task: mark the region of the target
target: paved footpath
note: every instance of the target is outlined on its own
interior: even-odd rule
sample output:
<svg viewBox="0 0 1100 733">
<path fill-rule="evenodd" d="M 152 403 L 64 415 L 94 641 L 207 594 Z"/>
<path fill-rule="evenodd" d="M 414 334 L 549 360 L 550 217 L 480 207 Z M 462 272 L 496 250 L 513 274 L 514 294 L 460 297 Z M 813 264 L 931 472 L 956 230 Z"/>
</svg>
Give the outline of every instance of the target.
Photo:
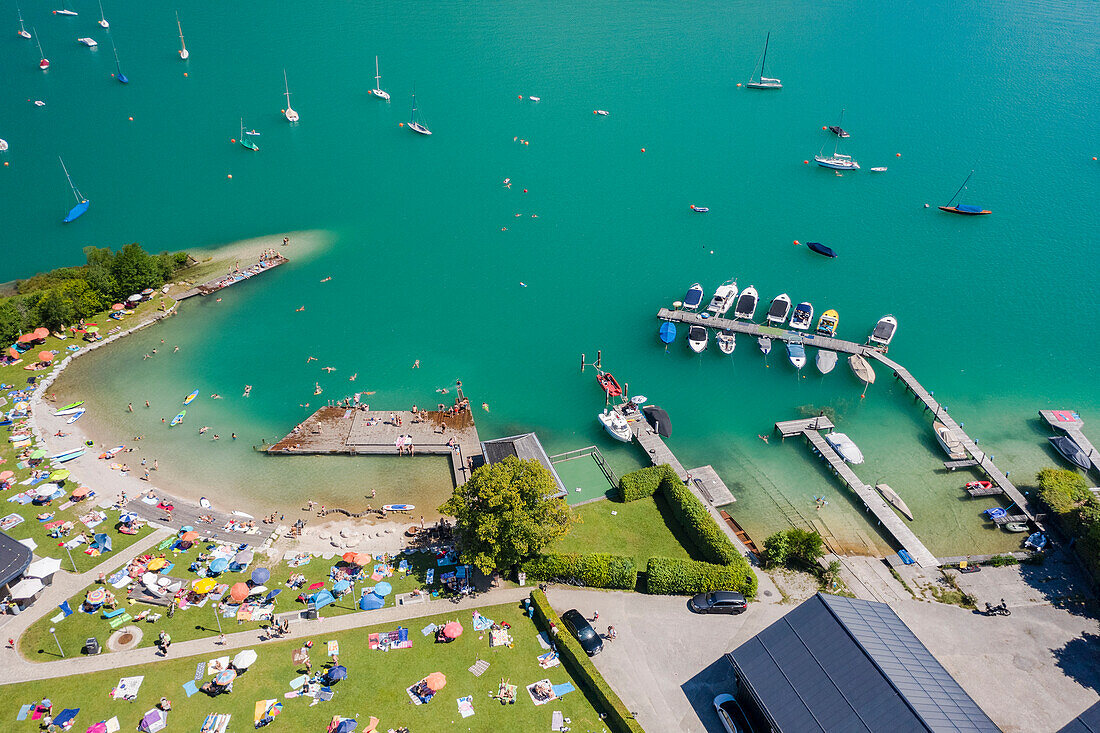
<svg viewBox="0 0 1100 733">
<path fill-rule="evenodd" d="M 519 603 L 530 594 L 532 587 L 499 589 L 480 594 L 475 598 L 466 598 L 458 603 L 442 600 L 354 613 L 308 621 L 300 620 L 292 621 L 289 633 L 273 642 L 298 638 L 305 639 L 369 626 L 382 625 L 436 615 L 449 614 L 506 603 Z M 45 663 L 28 662 L 16 653 L 6 649 L 0 660 L 5 666 L 5 673 L 0 679 L 0 685 L 85 674 L 135 665 L 161 662 L 166 660 L 154 646 L 122 652 L 106 653 L 95 656 L 82 656 Z M 222 646 L 216 636 L 171 644 L 169 660 L 194 655 L 219 656 L 229 650 L 253 646 L 267 642 L 265 632 L 259 629 L 226 634 L 226 643 Z M 77 586 L 64 596 L 63 600 L 85 586 Z M 14 618 L 19 619 L 31 615 L 29 611 Z M 20 633 L 27 627 L 28 623 L 20 627 Z M 55 605 L 47 607 L 52 613 Z"/>
</svg>

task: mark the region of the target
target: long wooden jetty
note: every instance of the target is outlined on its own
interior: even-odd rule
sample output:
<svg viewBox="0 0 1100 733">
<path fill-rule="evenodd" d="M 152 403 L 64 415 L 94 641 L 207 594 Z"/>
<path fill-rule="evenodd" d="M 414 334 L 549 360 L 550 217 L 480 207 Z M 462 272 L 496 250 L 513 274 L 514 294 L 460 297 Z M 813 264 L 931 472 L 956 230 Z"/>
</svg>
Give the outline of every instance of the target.
<svg viewBox="0 0 1100 733">
<path fill-rule="evenodd" d="M 265 453 L 280 455 L 337 454 L 362 455 L 439 455 L 448 456 L 455 485 L 465 484 L 469 476 L 471 462 L 483 453 L 472 413 L 459 387 L 453 408 L 411 411 L 373 410 L 366 404 L 344 403 L 321 407 L 280 441 L 262 448 Z"/>
<path fill-rule="evenodd" d="M 1094 471 L 1100 472 L 1100 453 L 1083 434 L 1083 428 L 1084 422 L 1077 412 L 1069 410 L 1040 410 L 1039 414 L 1047 422 L 1049 426 L 1064 433 L 1071 438 L 1087 456 Z"/>
<path fill-rule="evenodd" d="M 757 337 L 767 337 L 789 343 L 797 343 L 847 354 L 855 354 L 875 360 L 891 369 L 894 375 L 935 418 L 943 424 L 958 438 L 973 461 L 970 466 L 981 470 L 1000 491 L 1009 498 L 1029 521 L 1041 527 L 1037 521 L 1027 499 L 994 464 L 992 460 L 933 397 L 932 393 L 923 387 L 909 371 L 888 357 L 879 348 L 836 338 L 766 326 L 750 322 L 723 318 L 703 318 L 701 314 L 665 308 L 661 308 L 656 316 L 661 320 L 701 326 L 718 330 L 725 330 Z"/>
<path fill-rule="evenodd" d="M 775 428 L 782 438 L 804 435 L 815 451 L 829 466 L 832 470 L 860 499 L 869 511 L 873 513 L 879 522 L 912 557 L 920 567 L 931 568 L 940 566 L 938 561 L 873 487 L 861 481 L 844 460 L 822 436 L 819 431 L 833 429 L 833 423 L 824 416 L 775 423 Z"/>
</svg>

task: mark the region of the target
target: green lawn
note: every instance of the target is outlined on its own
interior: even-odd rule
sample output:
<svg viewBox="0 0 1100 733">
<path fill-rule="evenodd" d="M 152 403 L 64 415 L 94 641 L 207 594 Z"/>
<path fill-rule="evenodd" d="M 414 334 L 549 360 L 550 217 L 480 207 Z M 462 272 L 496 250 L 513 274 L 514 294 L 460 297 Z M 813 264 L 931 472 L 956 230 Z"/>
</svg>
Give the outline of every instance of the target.
<svg viewBox="0 0 1100 733">
<path fill-rule="evenodd" d="M 50 696 L 56 713 L 63 708 L 80 708 L 73 731 L 81 731 L 99 721 L 118 715 L 123 730 L 134 730 L 141 716 L 166 695 L 174 704 L 168 720 L 168 731 L 197 731 L 208 713 L 232 713 L 229 731 L 252 730 L 254 703 L 272 697 L 283 703 L 283 713 L 271 724 L 274 731 L 322 731 L 333 716 L 359 717 L 361 731 L 371 715 L 379 718 L 379 731 L 403 725 L 418 733 L 465 728 L 469 731 L 549 731 L 553 710 L 561 710 L 574 731 L 605 731 L 598 714 L 562 665 L 542 671 L 535 657 L 543 652 L 536 640 L 537 629 L 517 605 L 483 607 L 482 614 L 496 621 L 511 623 L 514 647 L 489 648 L 488 633 L 473 632 L 469 611 L 407 621 L 412 648 L 385 652 L 368 650 L 368 633 L 396 629 L 396 624 L 314 637 L 312 655 L 315 671 L 323 664 L 327 640 L 340 641 L 340 663 L 348 668 L 348 678 L 334 687 L 335 699 L 312 706 L 306 698 L 283 699 L 289 681 L 298 675 L 290 654 L 301 642 L 291 641 L 255 645 L 260 660 L 234 682 L 234 692 L 212 698 L 200 692 L 188 699 L 180 686 L 194 677 L 197 663 L 208 657 L 179 658 L 137 667 L 7 686 L 3 690 L 9 701 L 0 708 L 0 722 L 4 730 L 27 731 L 38 730 L 33 721 L 14 722 L 19 706 Z M 413 707 L 404 689 L 437 670 L 446 675 L 447 684 L 429 703 Z M 546 677 L 555 685 L 571 681 L 578 690 L 545 705 L 534 706 L 524 687 Z M 436 644 L 419 631 L 430 622 L 441 624 L 457 618 L 466 630 L 453 644 Z M 122 676 L 146 675 L 135 702 L 115 701 L 107 695 Z M 490 698 L 503 677 L 519 687 L 516 704 L 503 706 Z M 464 719 L 458 715 L 456 699 L 472 695 L 475 715 Z M 479 678 L 466 669 L 480 659 L 490 663 L 489 669 Z"/>
<path fill-rule="evenodd" d="M 32 624 L 19 640 L 21 652 L 32 661 L 51 661 L 58 657 L 57 644 L 49 633 L 50 626 L 55 627 L 58 640 L 67 654 L 76 654 L 88 637 L 96 636 L 103 645 L 113 630 L 100 613 L 88 614 L 78 610 L 90 589 L 100 586 L 93 584 L 68 599 L 74 614 L 56 623 L 51 622 L 52 612 Z M 239 621 L 216 616 L 210 601 L 203 607 L 179 608 L 170 619 L 165 608 L 136 602 L 126 604 L 125 589 L 117 590 L 108 586 L 132 617 L 147 609 L 153 614 L 159 613 L 163 616 L 153 624 L 143 621 L 138 624 L 144 633 L 140 646 L 152 646 L 161 630 L 165 631 L 177 642 L 220 634 L 219 627 L 227 633 L 268 626 L 268 621 Z M 327 560 L 314 556 L 307 565 L 291 569 L 284 560 L 273 564 L 261 555 L 244 573 L 223 573 L 218 581 L 230 584 L 248 580 L 252 570 L 260 566 L 269 568 L 272 577 L 265 585 L 271 589 L 280 588 L 284 590 L 276 599 L 275 613 L 304 609 L 306 604 L 296 601 L 300 593 L 310 594 L 309 585 L 324 581 L 331 590 L 330 569 L 341 559 L 337 557 Z M 394 574 L 386 579 L 394 590 L 386 598 L 386 607 L 395 606 L 397 595 L 418 588 L 438 592 L 441 587 L 440 578 L 443 572 L 454 570 L 454 566 L 437 567 L 434 554 L 420 552 L 400 556 L 410 561 L 411 575 L 396 570 L 399 558 L 393 562 Z M 190 563 L 209 545 L 201 544 L 185 552 L 157 552 L 153 547 L 150 554 L 164 554 L 175 566 L 168 575 L 190 581 L 200 577 L 189 570 Z M 360 588 L 373 586 L 374 582 L 368 579 L 355 585 L 355 590 L 322 609 L 322 616 L 333 616 L 351 613 L 370 613 L 357 608 Z M 299 590 L 290 589 L 285 583 L 293 572 L 306 576 L 306 584 Z M 425 584 L 426 569 L 436 567 L 434 583 L 430 586 Z"/>
<path fill-rule="evenodd" d="M 640 570 L 644 570 L 650 557 L 656 556 L 700 560 L 688 548 L 693 548 L 690 542 L 684 538 L 663 497 L 654 496 L 627 503 L 611 500 L 594 501 L 574 509 L 580 520 L 554 548 L 555 552 L 601 552 L 633 555 Z"/>
</svg>

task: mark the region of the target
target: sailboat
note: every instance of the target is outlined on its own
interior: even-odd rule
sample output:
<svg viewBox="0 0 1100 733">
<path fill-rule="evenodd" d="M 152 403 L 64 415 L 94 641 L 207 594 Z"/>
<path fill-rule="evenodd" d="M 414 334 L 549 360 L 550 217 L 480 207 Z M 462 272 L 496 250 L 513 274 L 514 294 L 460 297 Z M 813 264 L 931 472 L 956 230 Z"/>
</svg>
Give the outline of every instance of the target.
<svg viewBox="0 0 1100 733">
<path fill-rule="evenodd" d="M 116 62 L 116 69 L 117 73 L 115 77 L 120 83 L 127 84 L 130 80 L 121 72 L 120 64 L 117 52 L 117 48 L 112 37 L 112 46 Z"/>
<path fill-rule="evenodd" d="M 286 72 L 284 68 L 284 78 L 285 94 L 287 101 L 287 106 L 284 115 L 289 122 L 299 122 L 299 114 L 291 107 L 289 97 L 290 96 Z"/>
<path fill-rule="evenodd" d="M 376 56 L 376 76 L 375 74 L 376 83 L 375 87 L 370 93 L 384 100 L 390 100 L 390 95 L 380 88 L 380 76 L 378 63 L 378 56 Z"/>
<path fill-rule="evenodd" d="M 947 205 L 937 207 L 942 211 L 965 215 L 987 215 L 993 213 L 989 210 L 985 210 L 978 206 L 959 204 L 954 203 L 966 186 L 975 171 L 972 170 L 963 183 L 949 201 Z"/>
<path fill-rule="evenodd" d="M 840 154 L 837 152 L 839 144 L 839 137 L 834 148 L 834 153 L 830 156 L 823 155 L 824 145 L 814 159 L 817 164 L 822 167 L 838 170 L 858 170 L 861 166 L 849 155 Z"/>
<path fill-rule="evenodd" d="M 73 182 L 61 157 L 59 155 L 59 160 L 62 166 L 77 203 L 68 213 L 63 220 L 64 223 L 69 223 L 86 213 L 90 205 L 90 201 L 84 198 Z"/>
<path fill-rule="evenodd" d="M 189 52 L 186 48 L 180 22 L 177 11 L 176 13 L 177 23 L 181 45 L 179 53 L 181 59 L 185 60 L 189 58 Z"/>
<path fill-rule="evenodd" d="M 764 77 L 764 69 L 770 36 L 770 31 L 767 35 L 764 51 L 760 67 L 760 76 L 755 80 L 751 77 L 746 86 L 752 89 L 781 89 L 782 85 L 780 79 Z"/>
<path fill-rule="evenodd" d="M 105 18 L 104 14 L 101 0 L 99 0 L 99 8 L 101 12 L 101 18 L 98 22 L 100 26 L 106 29 L 110 27 L 109 22 Z"/>
<path fill-rule="evenodd" d="M 417 110 L 414 91 L 412 98 L 412 109 L 410 119 L 408 126 L 413 131 L 423 135 L 431 135 L 432 133 L 429 129 L 418 120 Z"/>
<path fill-rule="evenodd" d="M 40 54 L 39 68 L 44 71 L 48 69 L 50 65 L 49 60 L 44 55 L 36 29 L 32 25 L 32 30 L 34 31 L 34 35 Z"/>
<path fill-rule="evenodd" d="M 243 123 L 243 118 L 241 118 L 241 132 L 239 140 L 240 145 L 245 148 L 254 151 L 259 151 L 259 147 L 250 137 L 246 136 Z"/>
<path fill-rule="evenodd" d="M 62 5 L 62 9 L 53 11 L 54 15 L 55 14 L 70 16 L 77 16 L 78 12 L 68 9 L 66 4 L 63 0 Z"/>
<path fill-rule="evenodd" d="M 21 10 L 17 5 L 17 10 L 20 26 L 20 30 L 18 31 L 18 35 L 26 39 L 31 39 L 31 33 L 27 32 L 24 26 L 24 22 L 21 15 Z"/>
</svg>

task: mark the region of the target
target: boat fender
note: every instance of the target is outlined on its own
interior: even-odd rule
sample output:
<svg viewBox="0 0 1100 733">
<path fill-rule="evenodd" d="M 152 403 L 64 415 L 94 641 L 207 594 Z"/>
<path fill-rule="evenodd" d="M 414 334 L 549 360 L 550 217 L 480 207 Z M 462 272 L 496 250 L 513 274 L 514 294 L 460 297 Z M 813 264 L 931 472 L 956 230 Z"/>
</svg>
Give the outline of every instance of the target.
<svg viewBox="0 0 1100 733">
<path fill-rule="evenodd" d="M 228 174 L 227 177 L 228 179 L 232 179 L 233 178 L 232 174 Z"/>
<path fill-rule="evenodd" d="M 743 85 L 740 83 L 739 83 L 735 86 L 740 87 Z"/>
<path fill-rule="evenodd" d="M 399 127 L 403 127 L 403 123 L 399 123 Z"/>
<path fill-rule="evenodd" d="M 822 126 L 822 130 L 826 130 L 827 128 L 826 126 Z"/>
<path fill-rule="evenodd" d="M 929 208 L 929 204 L 927 203 L 925 203 L 924 206 L 924 208 Z"/>
<path fill-rule="evenodd" d="M 641 148 L 641 152 L 644 153 L 646 152 L 646 149 L 645 148 Z"/>
<path fill-rule="evenodd" d="M 133 121 L 134 118 L 132 116 L 128 118 L 130 120 L 128 121 Z"/>
</svg>

